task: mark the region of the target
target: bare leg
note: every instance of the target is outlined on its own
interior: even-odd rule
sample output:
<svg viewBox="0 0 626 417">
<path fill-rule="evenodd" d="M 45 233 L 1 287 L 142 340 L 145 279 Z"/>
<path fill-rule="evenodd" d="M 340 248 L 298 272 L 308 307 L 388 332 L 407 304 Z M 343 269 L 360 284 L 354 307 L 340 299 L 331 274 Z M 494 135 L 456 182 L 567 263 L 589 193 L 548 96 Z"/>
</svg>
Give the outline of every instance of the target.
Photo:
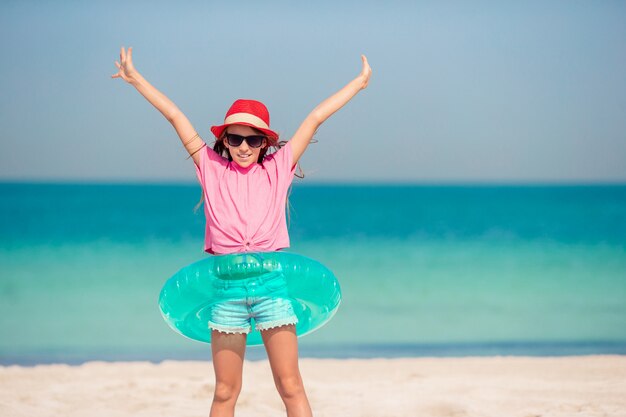
<svg viewBox="0 0 626 417">
<path fill-rule="evenodd" d="M 288 417 L 312 417 L 312 412 L 304 388 L 298 365 L 298 349 L 295 325 L 288 325 L 262 331 L 262 336 L 268 356 L 274 379 L 275 384 L 282 399 L 286 407 Z"/>
<path fill-rule="evenodd" d="M 213 330 L 211 334 L 211 341 L 213 364 L 215 372 L 216 382 L 214 395 L 210 413 L 210 417 L 233 417 L 236 401 L 241 390 L 243 365 L 247 335 L 243 334 L 229 334 L 220 332 Z"/>
</svg>

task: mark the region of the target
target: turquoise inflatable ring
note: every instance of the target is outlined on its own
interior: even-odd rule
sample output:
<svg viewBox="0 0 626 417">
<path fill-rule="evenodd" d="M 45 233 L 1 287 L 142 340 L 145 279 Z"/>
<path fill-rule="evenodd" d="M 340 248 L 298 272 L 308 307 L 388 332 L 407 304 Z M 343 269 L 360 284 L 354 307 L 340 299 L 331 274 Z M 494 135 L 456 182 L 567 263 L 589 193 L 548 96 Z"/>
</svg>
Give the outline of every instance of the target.
<svg viewBox="0 0 626 417">
<path fill-rule="evenodd" d="M 337 279 L 330 270 L 315 260 L 296 254 L 284 252 L 254 252 L 215 256 L 209 257 L 184 267 L 174 275 L 164 284 L 159 297 L 159 305 L 163 318 L 173 330 L 193 340 L 210 343 L 212 330 L 208 327 L 208 319 L 213 306 L 223 300 L 218 289 L 227 280 L 262 280 L 277 274 L 283 274 L 286 281 L 288 298 L 292 303 L 294 311 L 297 317 L 296 332 L 298 336 L 306 335 L 326 324 L 336 312 L 341 301 L 341 291 Z M 262 344 L 261 334 L 255 327 L 253 322 L 252 329 L 247 338 L 247 345 L 257 345 Z"/>
</svg>

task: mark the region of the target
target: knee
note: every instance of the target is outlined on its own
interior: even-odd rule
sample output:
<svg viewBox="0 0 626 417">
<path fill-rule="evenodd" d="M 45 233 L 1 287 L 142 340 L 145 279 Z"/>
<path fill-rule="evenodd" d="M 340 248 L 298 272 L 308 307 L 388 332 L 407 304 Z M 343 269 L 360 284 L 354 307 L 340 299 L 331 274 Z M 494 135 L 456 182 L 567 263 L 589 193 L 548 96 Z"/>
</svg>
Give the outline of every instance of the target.
<svg viewBox="0 0 626 417">
<path fill-rule="evenodd" d="M 231 402 L 235 402 L 240 392 L 241 386 L 222 382 L 217 382 L 216 385 L 214 395 L 214 401 L 224 403 Z"/>
<path fill-rule="evenodd" d="M 299 374 L 295 375 L 279 377 L 276 380 L 276 386 L 279 393 L 283 399 L 287 399 L 294 398 L 298 397 L 304 394 L 304 388 L 302 380 Z"/>
</svg>

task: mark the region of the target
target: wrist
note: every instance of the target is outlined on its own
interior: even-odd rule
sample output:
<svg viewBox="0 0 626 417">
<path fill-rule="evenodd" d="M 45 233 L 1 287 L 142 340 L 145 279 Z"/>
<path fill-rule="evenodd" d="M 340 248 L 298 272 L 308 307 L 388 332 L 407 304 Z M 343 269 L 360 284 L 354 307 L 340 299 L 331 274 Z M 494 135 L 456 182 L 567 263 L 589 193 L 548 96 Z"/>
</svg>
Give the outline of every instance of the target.
<svg viewBox="0 0 626 417">
<path fill-rule="evenodd" d="M 364 75 L 360 75 L 356 78 L 356 82 L 357 80 L 359 90 L 362 90 L 366 88 L 368 84 L 368 77 L 367 77 Z"/>
<path fill-rule="evenodd" d="M 144 80 L 143 77 L 137 72 L 135 71 L 127 75 L 128 80 L 129 81 L 127 82 L 136 87 L 142 84 Z"/>
<path fill-rule="evenodd" d="M 349 87 L 353 92 L 355 94 L 365 88 L 365 81 L 361 75 L 359 75 L 348 84 Z"/>
</svg>

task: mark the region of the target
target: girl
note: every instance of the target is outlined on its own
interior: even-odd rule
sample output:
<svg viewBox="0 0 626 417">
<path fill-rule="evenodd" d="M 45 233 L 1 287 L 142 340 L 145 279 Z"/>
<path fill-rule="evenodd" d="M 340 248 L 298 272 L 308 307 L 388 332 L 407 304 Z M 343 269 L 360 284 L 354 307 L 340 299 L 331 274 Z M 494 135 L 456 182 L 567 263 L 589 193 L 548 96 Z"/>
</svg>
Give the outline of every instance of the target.
<svg viewBox="0 0 626 417">
<path fill-rule="evenodd" d="M 194 162 L 197 176 L 202 186 L 206 219 L 205 251 L 212 254 L 223 254 L 276 251 L 290 246 L 285 217 L 285 203 L 296 165 L 320 125 L 369 84 L 371 69 L 363 54 L 361 73 L 344 87 L 319 105 L 307 116 L 291 139 L 281 148 L 277 133 L 270 129 L 270 120 L 267 108 L 260 102 L 252 100 L 236 100 L 227 112 L 223 124 L 210 128 L 216 139 L 213 149 L 208 148 L 189 121 L 176 105 L 144 79 L 132 65 L 132 47 L 126 51 L 122 46 L 119 61 L 115 63 L 119 71 L 111 78 L 121 78 L 136 88 L 173 126 L 187 151 Z M 211 343 L 216 382 L 210 417 L 234 416 L 234 407 L 242 386 L 242 372 L 247 333 L 251 330 L 250 318 L 254 317 L 257 329 L 261 331 L 276 386 L 290 417 L 312 416 L 298 366 L 298 350 L 295 325 L 297 321 L 290 303 L 286 303 L 280 292 L 270 290 L 271 296 L 254 298 L 252 302 L 235 300 L 218 304 L 210 316 Z M 272 154 L 268 153 L 269 148 L 280 148 Z"/>
</svg>

